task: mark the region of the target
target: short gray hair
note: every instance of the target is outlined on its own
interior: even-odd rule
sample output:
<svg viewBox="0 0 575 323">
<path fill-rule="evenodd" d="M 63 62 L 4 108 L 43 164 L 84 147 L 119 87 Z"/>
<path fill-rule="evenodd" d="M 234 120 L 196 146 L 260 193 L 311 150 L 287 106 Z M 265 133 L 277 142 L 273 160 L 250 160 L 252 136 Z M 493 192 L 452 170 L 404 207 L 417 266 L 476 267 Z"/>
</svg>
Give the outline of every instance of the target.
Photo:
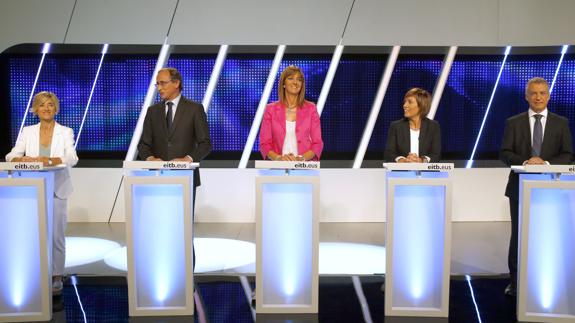
<svg viewBox="0 0 575 323">
<path fill-rule="evenodd" d="M 528 95 L 528 89 L 531 84 L 545 84 L 548 88 L 549 90 L 549 85 L 547 81 L 544 78 L 540 77 L 534 77 L 530 79 L 529 79 L 526 85 L 525 90 L 525 95 Z"/>
</svg>

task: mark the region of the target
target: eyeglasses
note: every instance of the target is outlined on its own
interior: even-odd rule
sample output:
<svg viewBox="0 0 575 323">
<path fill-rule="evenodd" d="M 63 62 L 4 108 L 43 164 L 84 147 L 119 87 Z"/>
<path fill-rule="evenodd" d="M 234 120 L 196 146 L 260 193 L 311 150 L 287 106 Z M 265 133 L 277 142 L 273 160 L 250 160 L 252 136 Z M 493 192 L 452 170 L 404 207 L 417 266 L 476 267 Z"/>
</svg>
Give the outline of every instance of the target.
<svg viewBox="0 0 575 323">
<path fill-rule="evenodd" d="M 155 84 L 156 87 L 164 87 L 171 82 L 173 81 L 171 80 L 167 81 L 159 81 L 156 83 Z"/>
</svg>

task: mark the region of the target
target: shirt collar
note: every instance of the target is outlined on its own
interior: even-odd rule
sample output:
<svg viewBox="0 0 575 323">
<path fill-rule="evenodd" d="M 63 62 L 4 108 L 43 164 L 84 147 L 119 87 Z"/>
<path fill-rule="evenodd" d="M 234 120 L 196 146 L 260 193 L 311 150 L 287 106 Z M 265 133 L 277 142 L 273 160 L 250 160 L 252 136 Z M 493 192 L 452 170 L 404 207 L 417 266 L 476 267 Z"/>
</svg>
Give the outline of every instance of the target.
<svg viewBox="0 0 575 323">
<path fill-rule="evenodd" d="M 546 108 L 541 112 L 537 114 L 539 114 L 543 116 L 545 118 L 547 118 L 548 113 L 548 109 Z M 528 110 L 529 118 L 533 117 L 533 116 L 538 113 L 535 112 L 531 109 Z"/>
<path fill-rule="evenodd" d="M 173 108 L 174 107 L 175 109 L 178 105 L 181 98 L 181 94 L 179 94 L 175 99 L 171 100 L 167 100 L 165 105 L 167 106 L 167 102 L 173 102 L 174 104 Z"/>
</svg>

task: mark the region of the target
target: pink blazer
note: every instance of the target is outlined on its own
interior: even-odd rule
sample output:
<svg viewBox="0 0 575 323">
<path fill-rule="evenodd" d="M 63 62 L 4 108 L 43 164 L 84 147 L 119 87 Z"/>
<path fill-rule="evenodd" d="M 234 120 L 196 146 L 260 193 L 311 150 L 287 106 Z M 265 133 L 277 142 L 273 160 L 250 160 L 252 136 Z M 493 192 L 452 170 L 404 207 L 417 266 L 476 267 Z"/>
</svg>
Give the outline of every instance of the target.
<svg viewBox="0 0 575 323">
<path fill-rule="evenodd" d="M 319 160 L 323 147 L 323 143 L 321 135 L 321 128 L 319 115 L 315 104 L 305 101 L 302 107 L 297 109 L 296 120 L 296 135 L 298 143 L 298 154 L 301 155 L 310 150 L 314 152 L 315 156 L 313 160 Z M 264 114 L 260 130 L 260 151 L 265 160 L 269 152 L 272 151 L 278 154 L 282 154 L 283 145 L 286 133 L 286 115 L 284 105 L 278 101 L 267 105 Z"/>
</svg>

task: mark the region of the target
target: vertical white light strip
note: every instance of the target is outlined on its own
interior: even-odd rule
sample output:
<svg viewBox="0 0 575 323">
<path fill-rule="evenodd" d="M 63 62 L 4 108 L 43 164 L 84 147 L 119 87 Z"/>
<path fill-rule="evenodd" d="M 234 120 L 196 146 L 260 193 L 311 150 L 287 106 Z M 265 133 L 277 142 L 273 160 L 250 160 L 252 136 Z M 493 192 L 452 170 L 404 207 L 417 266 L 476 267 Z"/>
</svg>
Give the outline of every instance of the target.
<svg viewBox="0 0 575 323">
<path fill-rule="evenodd" d="M 428 114 L 428 118 L 433 120 L 435 116 L 446 83 L 458 48 L 457 46 L 451 46 L 448 52 L 445 57 L 441 73 L 437 81 L 433 94 L 430 110 Z"/>
<path fill-rule="evenodd" d="M 275 81 L 275 78 L 277 74 L 285 51 L 286 45 L 279 45 L 276 52 L 273 63 L 268 76 L 254 119 L 240 161 L 238 168 L 246 168 L 261 122 L 268 101 Z"/>
<path fill-rule="evenodd" d="M 556 70 L 554 74 L 554 75 L 550 89 L 550 93 L 552 93 L 553 90 L 556 82 L 557 77 L 565 55 L 569 46 L 570 45 L 563 45 L 562 47 L 561 56 Z"/>
<path fill-rule="evenodd" d="M 221 45 L 218 53 L 212 73 L 202 102 L 205 111 L 207 112 L 212 99 L 215 88 L 219 79 L 220 74 L 226 58 L 229 45 Z"/>
<path fill-rule="evenodd" d="M 317 105 L 317 109 L 320 116 L 321 116 L 324 107 L 335 75 L 344 47 L 342 44 L 342 39 L 340 39 L 339 43 L 336 47 L 331 60 L 330 65 L 327 72 L 318 100 Z"/>
<path fill-rule="evenodd" d="M 151 78 L 145 99 L 143 103 L 139 117 L 125 158 L 126 161 L 131 161 L 136 159 L 137 151 L 137 147 L 142 131 L 147 109 L 152 103 L 155 97 L 156 93 L 155 82 L 156 84 L 156 76 L 159 70 L 163 68 L 168 60 L 170 51 L 170 46 L 167 42 L 167 36 L 162 47 L 153 73 Z"/>
<path fill-rule="evenodd" d="M 83 315 L 84 322 L 87 323 L 87 321 L 86 314 L 81 301 L 77 287 L 77 277 L 74 275 L 73 275 L 69 278 L 71 278 L 71 282 L 74 288 L 75 292 L 80 308 Z"/>
<path fill-rule="evenodd" d="M 364 158 L 378 115 L 386 92 L 401 48 L 401 46 L 393 46 L 392 50 L 387 61 L 378 90 L 369 115 L 354 161 L 353 168 L 356 169 L 360 168 Z"/>
<path fill-rule="evenodd" d="M 28 113 L 32 99 L 33 98 L 36 87 L 39 77 L 43 64 L 45 57 L 49 52 L 51 45 L 50 43 L 45 43 L 42 50 L 42 55 L 41 59 L 35 78 L 33 85 L 27 104 L 18 134 L 18 139 L 21 133 L 25 123 Z"/>
<path fill-rule="evenodd" d="M 370 313 L 369 305 L 367 301 L 361 285 L 361 281 L 357 275 L 354 275 L 350 278 L 352 278 L 353 285 L 360 304 L 364 320 L 367 323 L 373 323 L 373 320 Z"/>
<path fill-rule="evenodd" d="M 252 290 L 249 282 L 246 276 L 241 275 L 240 277 L 239 275 L 240 282 L 244 291 L 248 304 L 249 304 L 253 320 L 256 321 L 256 313 L 254 309 L 251 305 L 252 301 Z"/>
<path fill-rule="evenodd" d="M 489 112 L 491 107 L 492 102 L 501 76 L 503 70 L 508 56 L 512 47 L 513 46 L 507 46 L 505 51 L 504 58 L 500 67 L 500 69 L 490 98 L 480 128 L 472 153 L 468 161 L 467 160 L 466 168 L 471 168 L 473 164 L 473 161 L 479 141 Z"/>
<path fill-rule="evenodd" d="M 108 44 L 104 44 L 104 45 L 101 52 L 101 56 L 96 75 L 92 85 L 91 91 L 88 100 L 83 116 L 80 127 L 77 134 L 76 138 L 75 147 L 75 149 L 80 141 L 80 138 L 83 128 L 85 121 L 92 99 L 93 95 L 99 76 L 103 62 L 105 56 L 108 50 L 109 45 Z"/>
<path fill-rule="evenodd" d="M 481 317 L 475 297 L 473 288 L 471 283 L 471 279 L 469 275 L 465 275 L 466 279 L 468 283 L 468 287 L 469 287 L 472 298 L 472 300 L 474 304 L 477 316 L 478 322 L 481 323 L 482 323 Z"/>
</svg>

